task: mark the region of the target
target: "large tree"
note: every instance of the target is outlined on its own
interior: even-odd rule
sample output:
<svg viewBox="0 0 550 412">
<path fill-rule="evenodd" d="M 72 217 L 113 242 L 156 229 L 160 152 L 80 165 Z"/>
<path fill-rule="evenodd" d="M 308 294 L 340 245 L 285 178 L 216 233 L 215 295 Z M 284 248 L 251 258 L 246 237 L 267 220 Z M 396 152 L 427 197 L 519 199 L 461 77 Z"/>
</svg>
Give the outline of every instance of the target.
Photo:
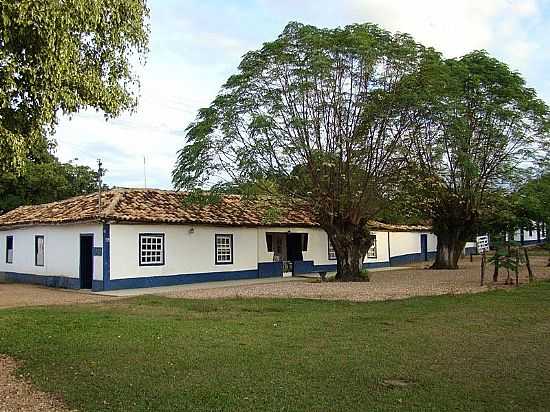
<svg viewBox="0 0 550 412">
<path fill-rule="evenodd" d="M 437 255 L 433 268 L 456 269 L 466 241 L 470 240 L 479 229 L 480 219 L 491 199 L 489 195 L 506 186 L 518 168 L 531 166 L 541 145 L 548 137 L 549 110 L 545 103 L 537 97 L 535 91 L 527 87 L 523 78 L 503 63 L 480 51 L 476 51 L 457 59 L 447 60 L 440 71 L 434 73 L 433 82 L 435 91 L 424 108 L 425 122 L 423 127 L 408 134 L 414 154 L 412 158 L 420 188 L 415 206 L 421 206 L 427 217 L 432 220 L 434 231 L 438 238 Z"/>
<path fill-rule="evenodd" d="M 323 29 L 291 22 L 275 41 L 264 44 L 260 50 L 247 53 L 240 64 L 238 73 L 230 78 L 210 107 L 201 110 L 196 121 L 187 128 L 187 143 L 179 153 L 172 180 L 178 189 L 191 189 L 212 183 L 212 177 L 238 182 L 270 180 L 277 182 L 277 193 L 308 202 L 322 227 L 327 233 L 337 255 L 338 278 L 348 280 L 360 277 L 364 257 L 371 243 L 368 223 L 386 204 L 406 163 L 402 138 L 415 125 L 419 94 L 423 92 L 422 78 L 416 75 L 439 60 L 439 54 L 423 47 L 404 34 L 391 34 L 372 24 L 355 25 L 334 29 Z"/>
<path fill-rule="evenodd" d="M 132 62 L 144 56 L 147 49 L 148 29 L 146 22 L 148 11 L 144 0 L 0 0 L 0 171 L 20 170 L 31 147 L 39 143 L 53 133 L 58 113 L 70 114 L 89 106 L 103 111 L 108 116 L 116 116 L 122 111 L 133 107 L 136 103 L 137 81 L 131 70 Z"/>
<path fill-rule="evenodd" d="M 77 164 L 73 161 L 65 163 L 59 162 L 57 158 L 50 153 L 52 147 L 34 146 L 18 173 L 7 171 L 0 173 L 0 213 L 4 213 L 19 206 L 45 203 L 64 199 L 74 196 L 91 193 L 97 191 L 98 185 L 98 173 L 89 167 Z"/>
</svg>

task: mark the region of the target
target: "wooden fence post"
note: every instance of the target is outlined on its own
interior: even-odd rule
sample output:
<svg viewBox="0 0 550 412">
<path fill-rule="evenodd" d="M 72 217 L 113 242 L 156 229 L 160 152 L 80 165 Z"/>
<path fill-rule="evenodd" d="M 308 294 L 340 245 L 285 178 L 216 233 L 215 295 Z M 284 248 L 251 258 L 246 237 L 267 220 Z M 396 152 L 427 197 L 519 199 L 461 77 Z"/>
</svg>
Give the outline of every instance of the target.
<svg viewBox="0 0 550 412">
<path fill-rule="evenodd" d="M 535 276 L 533 272 L 531 267 L 528 253 L 527 248 L 523 248 L 527 267 L 529 276 L 529 282 L 532 282 L 535 278 Z"/>
<path fill-rule="evenodd" d="M 480 286 L 482 286 L 484 285 L 485 269 L 485 252 L 484 250 L 481 254 L 481 275 Z"/>
</svg>

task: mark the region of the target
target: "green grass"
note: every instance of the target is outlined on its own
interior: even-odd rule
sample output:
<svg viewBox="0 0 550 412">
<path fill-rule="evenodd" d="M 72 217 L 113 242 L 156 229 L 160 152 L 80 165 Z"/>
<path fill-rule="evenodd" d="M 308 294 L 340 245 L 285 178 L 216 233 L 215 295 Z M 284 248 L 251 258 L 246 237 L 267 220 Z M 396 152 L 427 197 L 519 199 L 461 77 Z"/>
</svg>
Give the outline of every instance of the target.
<svg viewBox="0 0 550 412">
<path fill-rule="evenodd" d="M 550 283 L 541 283 L 508 291 L 497 291 L 474 295 L 430 297 L 388 302 L 362 303 L 297 300 L 223 300 L 201 301 L 175 300 L 157 297 L 143 297 L 107 304 L 0 310 L 0 353 L 6 353 L 22 361 L 20 373 L 27 374 L 38 387 L 62 395 L 69 406 L 86 411 L 204 410 L 321 411 L 458 411 L 549 410 L 550 399 Z M 387 385 L 387 379 L 408 382 L 406 386 Z"/>
</svg>

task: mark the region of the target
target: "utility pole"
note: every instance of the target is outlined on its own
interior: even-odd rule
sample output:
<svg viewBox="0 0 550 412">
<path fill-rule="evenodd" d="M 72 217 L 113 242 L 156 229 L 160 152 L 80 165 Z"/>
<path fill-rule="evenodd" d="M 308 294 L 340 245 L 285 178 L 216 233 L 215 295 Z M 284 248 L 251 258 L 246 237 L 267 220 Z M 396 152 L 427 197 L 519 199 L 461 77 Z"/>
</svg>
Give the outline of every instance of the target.
<svg viewBox="0 0 550 412">
<path fill-rule="evenodd" d="M 144 178 L 144 187 L 146 190 L 147 186 L 147 182 L 146 167 L 146 158 L 144 154 L 143 161 Z"/>
<path fill-rule="evenodd" d="M 102 177 L 105 171 L 102 166 L 102 162 L 101 159 L 97 159 L 98 169 L 98 207 L 99 213 L 101 213 L 102 205 Z"/>
</svg>

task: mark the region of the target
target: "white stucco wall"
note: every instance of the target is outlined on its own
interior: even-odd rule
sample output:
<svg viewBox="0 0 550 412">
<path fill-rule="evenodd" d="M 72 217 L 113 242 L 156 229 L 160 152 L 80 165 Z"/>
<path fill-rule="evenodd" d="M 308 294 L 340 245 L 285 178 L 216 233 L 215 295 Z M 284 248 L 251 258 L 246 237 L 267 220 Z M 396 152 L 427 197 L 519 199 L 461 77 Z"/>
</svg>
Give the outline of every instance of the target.
<svg viewBox="0 0 550 412">
<path fill-rule="evenodd" d="M 437 236 L 432 233 L 427 233 L 428 252 L 436 252 L 437 250 Z"/>
<path fill-rule="evenodd" d="M 533 227 L 530 235 L 529 230 L 524 229 L 523 232 L 523 237 L 524 241 L 536 241 L 538 240 L 536 224 L 537 223 L 533 222 Z M 517 229 L 514 233 L 514 241 L 519 242 L 521 241 L 521 230 Z M 543 233 L 542 226 L 539 228 L 540 232 L 540 238 L 541 240 L 546 239 L 546 237 Z"/>
<path fill-rule="evenodd" d="M 376 241 L 377 257 L 373 258 L 365 257 L 364 262 L 367 263 L 371 263 L 388 262 L 389 260 L 388 236 L 388 232 L 382 232 L 376 231 L 371 233 L 376 236 Z"/>
<path fill-rule="evenodd" d="M 421 252 L 420 237 L 420 233 L 414 232 L 390 232 L 390 240 L 391 256 L 399 256 Z"/>
<path fill-rule="evenodd" d="M 215 227 L 199 225 L 145 225 L 111 224 L 110 229 L 111 244 L 110 253 L 111 260 L 110 269 L 110 278 L 115 279 L 170 275 L 219 272 L 257 269 L 258 244 L 256 228 L 220 227 Z M 165 264 L 160 266 L 139 266 L 139 233 L 163 233 L 165 237 Z M 233 234 L 233 264 L 215 264 L 215 234 Z"/>
<path fill-rule="evenodd" d="M 49 276 L 61 276 L 75 278 L 79 278 L 80 240 L 80 234 L 93 234 L 94 240 L 94 247 L 102 247 L 102 226 L 98 224 L 76 224 L 74 225 L 60 225 L 38 226 L 2 231 L 0 231 L 0 272 L 11 272 Z M 44 266 L 35 266 L 35 235 L 44 235 Z M 13 236 L 14 247 L 12 264 L 6 263 L 6 236 Z M 95 256 L 94 261 L 94 279 L 101 280 L 103 275 L 102 256 Z"/>
</svg>

